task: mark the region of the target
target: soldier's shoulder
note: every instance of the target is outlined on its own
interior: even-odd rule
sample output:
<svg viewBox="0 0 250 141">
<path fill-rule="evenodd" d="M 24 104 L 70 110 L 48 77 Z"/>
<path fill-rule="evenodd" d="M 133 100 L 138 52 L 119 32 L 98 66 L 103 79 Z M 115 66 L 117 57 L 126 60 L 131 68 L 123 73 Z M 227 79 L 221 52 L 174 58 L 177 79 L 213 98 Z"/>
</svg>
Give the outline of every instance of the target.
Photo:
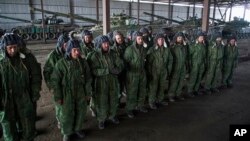
<svg viewBox="0 0 250 141">
<path fill-rule="evenodd" d="M 170 49 L 175 49 L 173 48 L 177 47 L 177 44 L 173 43 L 175 44 L 172 44 L 170 45 Z"/>
<path fill-rule="evenodd" d="M 134 46 L 135 45 L 131 45 L 127 47 L 126 50 L 133 50 Z"/>
<path fill-rule="evenodd" d="M 36 58 L 34 54 L 30 52 L 28 53 L 22 53 L 25 57 L 25 59 L 30 60 L 36 60 Z"/>
<path fill-rule="evenodd" d="M 57 55 L 57 53 L 55 49 L 53 50 L 49 53 L 47 57 L 50 58 Z"/>
<path fill-rule="evenodd" d="M 190 48 L 191 48 L 197 45 L 197 43 L 196 42 L 192 42 L 187 46 Z"/>
<path fill-rule="evenodd" d="M 95 50 L 91 52 L 87 55 L 87 59 L 91 59 L 92 61 L 92 59 L 97 57 L 97 55 L 98 57 L 100 53 L 96 50 Z"/>
<path fill-rule="evenodd" d="M 67 61 L 68 60 L 64 57 L 62 58 L 60 58 L 57 62 L 56 64 L 61 65 L 66 63 Z"/>
<path fill-rule="evenodd" d="M 86 57 L 81 57 L 78 59 L 82 62 L 86 62 L 87 58 L 86 60 Z"/>
<path fill-rule="evenodd" d="M 110 53 L 112 54 L 116 54 L 116 51 L 114 49 L 110 49 Z"/>
<path fill-rule="evenodd" d="M 152 47 L 148 49 L 147 53 L 148 55 L 153 53 L 155 51 L 155 47 Z"/>
<path fill-rule="evenodd" d="M 1 68 L 5 68 L 9 63 L 9 59 L 3 56 L 1 56 L 0 59 L 0 66 Z"/>
</svg>

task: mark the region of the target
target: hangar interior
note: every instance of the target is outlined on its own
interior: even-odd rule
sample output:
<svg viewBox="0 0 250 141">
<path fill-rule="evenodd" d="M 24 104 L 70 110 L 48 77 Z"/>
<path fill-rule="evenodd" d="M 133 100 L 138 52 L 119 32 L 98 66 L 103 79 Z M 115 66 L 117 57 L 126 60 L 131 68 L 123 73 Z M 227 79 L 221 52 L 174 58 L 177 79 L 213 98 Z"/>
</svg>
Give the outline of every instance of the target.
<svg viewBox="0 0 250 141">
<path fill-rule="evenodd" d="M 250 0 L 0 0 L 0 28 L 9 33 L 14 29 L 18 29 L 20 34 L 27 42 L 27 47 L 35 56 L 43 69 L 47 60 L 47 56 L 56 49 L 57 33 L 61 34 L 61 30 L 77 30 L 89 29 L 103 24 L 103 30 L 97 34 L 105 34 L 112 29 L 109 23 L 117 17 L 126 15 L 132 25 L 152 25 L 169 27 L 177 25 L 182 22 L 190 19 L 201 20 L 200 27 L 206 29 L 212 27 L 217 22 L 224 24 L 234 21 L 234 17 L 237 17 L 239 21 L 247 23 L 243 25 L 239 24 L 229 24 L 229 28 L 240 28 L 239 40 L 237 41 L 239 52 L 239 63 L 235 73 L 234 79 L 235 83 L 233 88 L 224 90 L 218 93 L 208 95 L 196 96 L 181 102 L 178 101 L 165 107 L 161 107 L 146 114 L 142 113 L 138 113 L 136 119 L 130 119 L 126 116 L 124 102 L 119 109 L 119 117 L 122 123 L 118 126 L 108 123 L 108 128 L 104 130 L 99 130 L 97 126 L 97 120 L 91 116 L 91 112 L 88 110 L 86 121 L 85 129 L 87 137 L 82 140 L 90 141 L 152 141 L 156 140 L 181 141 L 214 141 L 229 140 L 229 125 L 234 124 L 249 124 L 250 111 L 245 107 L 250 107 L 249 91 L 250 69 L 250 51 L 249 47 L 250 31 L 249 25 L 250 19 Z M 35 141 L 55 141 L 62 140 L 61 132 L 58 128 L 52 91 L 46 85 L 44 79 L 42 85 L 41 96 L 37 104 L 37 123 L 36 121 L 37 135 Z M 52 40 L 44 40 L 45 44 L 41 41 L 46 33 Z M 50 37 L 48 33 L 53 33 Z M 2 136 L 0 141 L 4 141 Z M 40 41 L 32 41 L 33 39 Z"/>
</svg>

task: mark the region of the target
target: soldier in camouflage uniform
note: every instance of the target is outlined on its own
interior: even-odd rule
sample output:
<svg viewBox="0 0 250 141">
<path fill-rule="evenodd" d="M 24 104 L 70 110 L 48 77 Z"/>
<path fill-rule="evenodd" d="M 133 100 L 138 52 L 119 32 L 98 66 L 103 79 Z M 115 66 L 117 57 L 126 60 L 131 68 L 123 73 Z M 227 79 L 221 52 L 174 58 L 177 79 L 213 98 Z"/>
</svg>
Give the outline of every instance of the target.
<svg viewBox="0 0 250 141">
<path fill-rule="evenodd" d="M 14 34 L 4 35 L 3 41 L 2 39 L 1 47 L 4 51 L 4 57 L 3 55 L 0 61 L 1 93 L 0 99 L 1 101 L 0 105 L 1 113 L 0 111 L 1 123 L 3 128 L 4 138 L 5 141 L 13 141 L 20 140 L 18 133 L 19 129 L 23 130 L 19 134 L 21 134 L 21 138 L 26 141 L 33 141 L 35 137 L 35 119 L 34 112 L 35 114 L 34 104 L 38 99 L 40 95 L 39 94 L 41 84 L 35 81 L 37 77 L 40 79 L 40 75 L 36 76 L 38 74 L 31 73 L 32 69 L 30 68 L 37 68 L 38 66 L 37 61 L 35 64 L 31 63 L 30 57 L 25 56 L 29 54 L 24 54 L 20 52 L 20 37 Z M 16 126 L 19 125 L 19 127 Z"/>
<path fill-rule="evenodd" d="M 134 32 L 133 37 L 134 41 L 132 45 L 128 47 L 125 51 L 124 58 L 126 64 L 127 70 L 126 78 L 127 93 L 127 97 L 126 110 L 129 118 L 133 118 L 134 116 L 133 110 L 138 109 L 142 112 L 147 112 L 147 110 L 145 107 L 145 99 L 147 95 L 146 92 L 146 86 L 147 80 L 146 76 L 145 65 L 147 50 L 147 46 L 143 46 L 144 42 L 143 41 L 143 34 L 140 32 Z"/>
<path fill-rule="evenodd" d="M 45 81 L 46 84 L 50 91 L 52 88 L 51 80 L 51 76 L 52 74 L 54 69 L 57 62 L 64 57 L 66 49 L 66 46 L 69 39 L 68 35 L 64 34 L 63 34 L 59 36 L 56 47 L 48 56 L 43 69 L 43 73 Z M 57 104 L 55 104 L 56 118 L 58 119 L 60 111 L 60 106 L 57 106 Z M 58 120 L 58 128 L 60 128 L 60 123 Z"/>
<path fill-rule="evenodd" d="M 173 58 L 173 63 L 171 72 L 170 85 L 168 92 L 169 100 L 170 102 L 174 102 L 175 101 L 174 98 L 178 99 L 179 100 L 184 100 L 184 98 L 182 95 L 182 90 L 184 85 L 184 81 L 186 73 L 186 65 L 185 67 L 186 61 L 187 53 L 184 43 L 183 45 L 183 40 L 184 38 L 183 33 L 179 32 L 174 36 L 173 44 L 171 47 L 171 51 Z"/>
<path fill-rule="evenodd" d="M 92 89 L 91 88 L 91 83 L 92 81 L 91 74 L 88 63 L 85 59 L 81 57 L 80 44 L 78 40 L 71 39 L 67 42 L 67 46 L 65 56 L 58 61 L 55 66 L 50 80 L 52 85 L 52 89 L 54 90 L 54 100 L 56 105 L 60 108 L 60 112 L 57 113 L 58 119 L 60 123 L 61 127 L 61 132 L 63 135 L 63 141 L 70 141 L 70 135 L 74 133 L 80 138 L 84 138 L 85 135 L 83 131 L 85 118 L 86 118 L 87 108 L 87 104 L 90 99 Z"/>
<path fill-rule="evenodd" d="M 170 74 L 169 70 L 168 72 L 169 65 L 173 65 L 169 63 L 171 52 L 170 54 L 170 49 L 166 46 L 164 46 L 164 35 L 162 34 L 156 34 L 154 47 L 150 48 L 147 54 L 147 61 L 146 66 L 148 74 L 148 85 L 149 93 L 148 91 L 149 99 L 149 105 L 151 109 L 156 109 L 156 103 L 159 104 L 164 105 L 168 105 L 168 104 L 165 100 L 164 102 L 165 95 L 165 91 L 166 91 L 168 87 L 167 82 L 167 78 L 169 78 Z"/>
<path fill-rule="evenodd" d="M 196 41 L 195 43 L 190 45 L 188 49 L 188 58 L 189 58 L 188 62 L 189 66 L 188 68 L 190 69 L 189 72 L 189 77 L 187 85 L 187 90 L 188 96 L 193 97 L 194 95 L 198 95 L 200 86 L 202 79 L 203 74 L 205 70 L 206 49 L 205 47 L 204 40 L 204 35 L 201 31 L 197 36 Z"/>
<path fill-rule="evenodd" d="M 235 36 L 231 36 L 230 38 L 229 36 L 228 42 L 224 49 L 223 67 L 222 74 L 223 72 L 223 77 L 222 81 L 223 87 L 226 87 L 231 88 L 233 86 L 232 83 L 233 74 L 238 63 L 238 48 L 236 42 L 237 41 Z"/>
<path fill-rule="evenodd" d="M 99 123 L 99 129 L 104 129 L 105 127 L 105 122 L 108 118 L 109 119 L 115 124 L 119 124 L 119 121 L 116 115 L 117 115 L 119 91 L 118 73 L 119 75 L 123 68 L 123 63 L 122 61 L 114 50 L 110 49 L 109 40 L 107 36 L 99 36 L 95 44 L 96 50 L 89 56 L 88 57 L 88 62 L 90 66 L 92 73 L 94 77 L 94 92 L 92 97 L 94 101 L 97 119 Z"/>
<path fill-rule="evenodd" d="M 224 54 L 224 47 L 221 33 L 215 33 L 210 43 L 209 43 L 207 59 L 207 70 L 205 78 L 205 86 L 204 84 L 205 91 L 208 95 L 209 94 L 212 92 L 219 92 L 218 88 L 221 87 L 222 75 L 223 58 Z"/>
<path fill-rule="evenodd" d="M 81 51 L 86 58 L 87 56 L 87 55 L 93 51 L 94 51 L 94 44 L 92 43 L 93 37 L 92 33 L 90 31 L 86 30 L 84 30 L 84 32 L 83 30 L 81 34 L 82 36 L 81 47 Z"/>
</svg>

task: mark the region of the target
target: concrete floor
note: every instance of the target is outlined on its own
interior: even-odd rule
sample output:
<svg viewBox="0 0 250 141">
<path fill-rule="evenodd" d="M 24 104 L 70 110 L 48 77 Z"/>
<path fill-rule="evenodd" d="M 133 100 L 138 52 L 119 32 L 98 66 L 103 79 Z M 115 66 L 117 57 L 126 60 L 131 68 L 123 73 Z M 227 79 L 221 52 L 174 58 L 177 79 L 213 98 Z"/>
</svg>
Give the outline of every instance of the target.
<svg viewBox="0 0 250 141">
<path fill-rule="evenodd" d="M 124 113 L 124 109 L 119 109 L 119 118 L 121 122 L 119 125 L 114 125 L 108 122 L 104 130 L 99 130 L 95 118 L 93 118 L 88 114 L 85 131 L 87 136 L 84 140 L 87 141 L 155 141 L 159 140 L 178 141 L 229 141 L 229 124 L 250 124 L 250 110 L 247 109 L 250 107 L 250 61 L 240 63 L 235 73 L 234 82 L 235 86 L 231 89 L 227 89 L 223 90 L 219 93 L 205 96 L 200 96 L 180 102 L 171 103 L 169 106 L 163 107 L 153 111 L 153 110 L 146 114 L 138 113 L 134 119 L 129 119 Z M 58 141 L 63 139 L 58 128 L 57 130 L 54 107 L 51 98 L 51 94 L 43 82 L 43 89 L 41 93 L 41 98 L 38 103 L 38 115 L 40 118 L 37 122 L 37 128 L 40 134 L 34 141 Z M 45 57 L 54 45 L 45 45 L 47 49 L 41 49 L 44 47 L 37 49 L 35 45 L 28 47 L 33 50 L 42 66 L 44 65 Z"/>
</svg>

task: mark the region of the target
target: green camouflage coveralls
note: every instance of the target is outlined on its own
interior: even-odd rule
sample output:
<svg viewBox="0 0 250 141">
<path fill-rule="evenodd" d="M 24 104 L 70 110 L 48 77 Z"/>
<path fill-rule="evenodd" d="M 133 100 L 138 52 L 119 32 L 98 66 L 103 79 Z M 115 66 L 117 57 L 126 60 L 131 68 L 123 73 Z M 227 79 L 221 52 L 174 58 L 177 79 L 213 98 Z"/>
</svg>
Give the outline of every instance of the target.
<svg viewBox="0 0 250 141">
<path fill-rule="evenodd" d="M 60 59 L 56 64 L 53 72 L 51 78 L 52 87 L 54 91 L 54 100 L 59 108 L 60 106 L 60 112 L 58 112 L 58 117 L 61 127 L 61 131 L 63 135 L 70 135 L 75 132 L 81 131 L 84 126 L 84 121 L 86 116 L 87 106 L 87 100 L 91 93 L 91 84 L 92 80 L 90 70 L 88 65 L 85 59 L 81 58 L 76 60 L 64 57 L 65 58 Z M 62 101 L 62 104 L 57 103 L 58 100 Z"/>
<path fill-rule="evenodd" d="M 149 104 L 152 104 L 156 102 L 161 102 L 163 101 L 165 97 L 164 92 L 167 90 L 168 86 L 168 79 L 170 75 L 169 67 L 172 65 L 171 62 L 171 54 L 170 49 L 166 47 L 162 47 L 160 48 L 157 46 L 150 48 L 147 54 L 147 61 L 146 65 L 148 76 L 148 88 L 149 94 L 148 92 L 149 100 Z"/>
<path fill-rule="evenodd" d="M 0 61 L 1 87 L 1 110 L 0 115 L 1 123 L 3 128 L 4 136 L 5 141 L 15 141 L 19 139 L 17 133 L 18 131 L 17 126 L 18 123 L 20 127 L 18 128 L 22 130 L 22 136 L 23 140 L 28 141 L 32 141 L 35 137 L 35 117 L 34 115 L 35 111 L 33 103 L 40 97 L 39 93 L 41 85 L 39 81 L 33 81 L 37 80 L 36 77 L 40 79 L 40 75 L 35 74 L 31 72 L 30 68 L 38 68 L 38 63 L 31 63 L 32 60 L 26 60 L 32 57 L 26 57 L 23 53 L 21 57 L 17 56 L 13 58 L 4 58 Z M 36 66 L 29 66 L 34 64 Z"/>
<path fill-rule="evenodd" d="M 223 79 L 222 81 L 223 85 L 232 85 L 232 79 L 234 71 L 234 70 L 237 66 L 238 62 L 238 50 L 237 46 L 232 46 L 229 44 L 225 46 L 224 50 L 223 67 Z"/>
<path fill-rule="evenodd" d="M 205 78 L 205 84 L 204 86 L 206 90 L 214 89 L 219 87 L 221 86 L 222 74 L 223 59 L 224 53 L 224 48 L 222 44 L 217 44 L 214 42 L 209 43 L 210 46 L 208 48 L 207 65 L 207 70 Z"/>
<path fill-rule="evenodd" d="M 118 107 L 119 85 L 118 78 L 118 74 L 122 71 L 123 67 L 123 63 L 122 61 L 113 50 L 111 50 L 107 53 L 103 53 L 100 48 L 95 50 L 97 51 L 92 52 L 88 57 L 88 62 L 90 66 L 92 73 L 94 77 L 94 92 L 92 96 L 92 97 L 94 101 L 95 107 L 94 107 L 97 113 L 97 119 L 99 122 L 103 122 L 108 118 L 114 118 L 116 115 Z"/>
<path fill-rule="evenodd" d="M 190 93 L 194 92 L 198 92 L 201 82 L 203 74 L 205 70 L 205 65 L 206 53 L 206 49 L 204 44 L 202 43 L 196 43 L 194 44 L 189 46 L 188 51 L 188 55 L 189 61 L 188 59 L 189 69 L 189 77 L 187 87 L 187 92 Z"/>
<path fill-rule="evenodd" d="M 168 93 L 169 97 L 172 97 L 177 96 L 177 97 L 181 96 L 182 89 L 184 85 L 184 80 L 186 73 L 186 67 L 185 65 L 186 61 L 186 57 L 187 53 L 185 46 L 181 44 L 175 44 L 171 47 L 171 51 L 173 58 L 173 62 L 171 74 L 170 83 L 170 87 Z"/>
<path fill-rule="evenodd" d="M 137 45 L 136 42 L 132 42 L 134 43 L 125 50 L 124 58 L 127 68 L 126 80 L 127 92 L 127 97 L 126 110 L 129 111 L 133 110 L 137 107 L 140 108 L 144 106 L 145 99 L 147 95 L 146 89 L 147 77 L 146 79 L 145 65 L 147 50 L 147 48 L 145 48 L 142 46 Z"/>
</svg>

